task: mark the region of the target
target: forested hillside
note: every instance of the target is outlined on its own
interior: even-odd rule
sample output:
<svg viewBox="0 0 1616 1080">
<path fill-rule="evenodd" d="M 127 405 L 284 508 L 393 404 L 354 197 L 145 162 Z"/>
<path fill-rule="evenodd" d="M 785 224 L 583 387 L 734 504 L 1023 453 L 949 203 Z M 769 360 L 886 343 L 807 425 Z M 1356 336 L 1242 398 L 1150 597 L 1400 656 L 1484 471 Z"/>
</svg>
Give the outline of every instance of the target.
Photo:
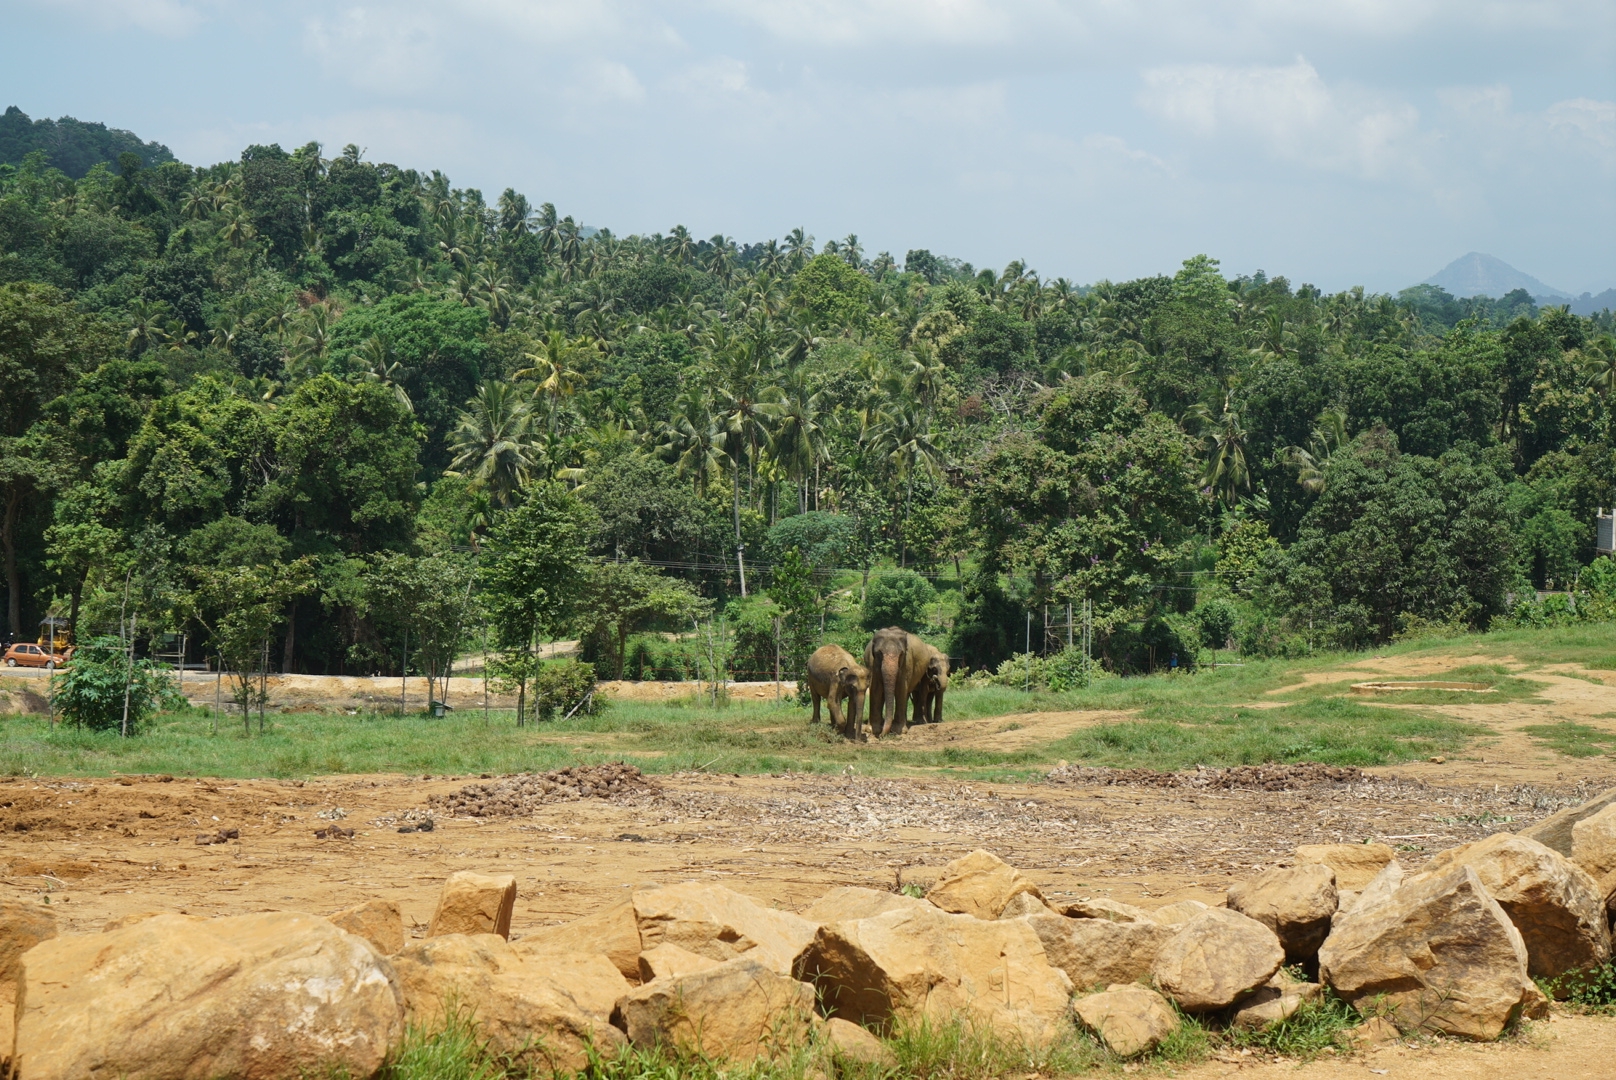
<svg viewBox="0 0 1616 1080">
<path fill-rule="evenodd" d="M 1592 562 L 1595 508 L 1616 504 L 1616 351 L 1609 312 L 1586 319 L 1517 296 L 1461 301 L 1427 285 L 1401 295 L 1330 294 L 1277 277 L 1226 278 L 1208 256 L 1190 257 L 1174 275 L 1081 287 L 1020 264 L 982 270 L 924 251 L 867 253 L 855 236 L 819 243 L 799 230 L 760 242 L 594 231 L 509 189 L 492 201 L 442 176 L 364 161 L 354 146 L 327 160 L 314 143 L 290 153 L 265 145 L 207 169 L 125 156 L 74 179 L 37 153 L 0 171 L 0 439 L 6 628 L 30 640 L 47 609 L 77 622 L 82 638 L 134 616 L 139 638 L 183 628 L 197 650 L 240 667 L 267 651 L 270 666 L 317 673 L 432 670 L 485 632 L 515 673 L 533 640 L 583 633 L 612 672 L 633 664 L 631 634 L 784 618 L 788 657 L 852 620 L 866 584 L 896 611 L 911 609 L 970 666 L 993 666 L 1032 642 L 1044 649 L 1043 611 L 1092 603 L 1096 652 L 1113 671 L 1137 671 L 1232 640 L 1249 653 L 1367 645 L 1428 627 L 1579 617 L 1616 597 Z M 1586 598 L 1539 604 L 1532 590 L 1575 584 Z"/>
</svg>

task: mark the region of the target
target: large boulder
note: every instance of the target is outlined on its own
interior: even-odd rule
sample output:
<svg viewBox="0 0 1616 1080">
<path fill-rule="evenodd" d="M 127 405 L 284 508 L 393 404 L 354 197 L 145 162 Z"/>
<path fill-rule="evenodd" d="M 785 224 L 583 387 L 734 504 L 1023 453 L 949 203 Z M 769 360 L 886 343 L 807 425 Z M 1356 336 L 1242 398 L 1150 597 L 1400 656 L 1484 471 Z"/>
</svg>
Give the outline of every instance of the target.
<svg viewBox="0 0 1616 1080">
<path fill-rule="evenodd" d="M 1616 803 L 1572 825 L 1571 859 L 1596 881 L 1599 890 L 1608 902 L 1616 891 Z"/>
<path fill-rule="evenodd" d="M 548 1074 L 577 1072 L 586 1067 L 590 1045 L 609 1053 L 624 1042 L 622 1035 L 605 1017 L 586 1010 L 576 998 L 546 977 L 545 964 L 527 963 L 505 939 L 496 934 L 454 935 L 434 936 L 408 946 L 393 959 L 410 1022 L 430 1031 L 446 1025 L 445 1009 L 460 1008 L 473 1017 L 492 1051 L 509 1056 L 518 1067 Z"/>
<path fill-rule="evenodd" d="M 1261 1030 L 1288 1019 L 1298 1011 L 1304 1003 L 1319 999 L 1323 988 L 1319 983 L 1289 981 L 1281 972 L 1251 995 L 1236 1009 L 1231 1020 L 1231 1027 L 1247 1030 Z"/>
<path fill-rule="evenodd" d="M 1324 865 L 1334 871 L 1335 886 L 1339 890 L 1360 891 L 1388 864 L 1394 860 L 1396 854 L 1390 846 L 1377 843 L 1359 844 L 1327 844 L 1298 846 L 1295 850 L 1295 861 L 1298 866 L 1311 865 Z"/>
<path fill-rule="evenodd" d="M 478 934 L 491 933 L 509 939 L 516 892 L 516 881 L 513 875 L 486 875 L 469 871 L 456 871 L 446 880 L 428 928 L 428 937 L 450 934 Z"/>
<path fill-rule="evenodd" d="M 1249 880 L 1237 883 L 1227 891 L 1227 907 L 1260 922 L 1276 933 L 1290 962 L 1303 962 L 1314 956 L 1328 933 L 1338 902 L 1334 871 L 1328 865 L 1318 863 L 1268 870 Z"/>
<path fill-rule="evenodd" d="M 640 978 L 639 958 L 642 948 L 638 923 L 632 901 L 624 900 L 613 906 L 571 922 L 540 928 L 525 933 L 521 941 L 524 946 L 539 947 L 591 954 L 596 953 L 605 955 L 625 978 L 637 982 Z"/>
<path fill-rule="evenodd" d="M 778 973 L 749 957 L 744 956 L 680 977 L 655 980 L 629 992 L 618 1003 L 617 1014 L 633 1045 L 646 1049 L 662 1044 L 683 1052 L 696 1052 L 721 1060 L 744 1061 L 787 1053 L 809 1041 L 815 1022 L 813 987 Z"/>
<path fill-rule="evenodd" d="M 1557 852 L 1536 841 L 1501 832 L 1484 840 L 1439 852 L 1420 873 L 1440 874 L 1459 866 L 1473 867 L 1486 890 L 1502 907 L 1524 939 L 1528 957 L 1528 974 L 1534 978 L 1554 978 L 1571 971 L 1603 965 L 1610 957 L 1611 945 L 1603 894 L 1588 873 Z"/>
<path fill-rule="evenodd" d="M 578 952 L 552 946 L 545 943 L 523 941 L 511 946 L 531 971 L 540 973 L 552 986 L 568 993 L 585 1012 L 603 1021 L 608 1021 L 619 998 L 633 987 L 605 954 Z"/>
<path fill-rule="evenodd" d="M 1151 914 L 1152 919 L 1162 925 L 1175 926 L 1184 925 L 1205 911 L 1210 909 L 1208 905 L 1200 901 L 1189 899 L 1168 904 L 1153 910 Z"/>
<path fill-rule="evenodd" d="M 56 917 L 50 908 L 42 904 L 0 900 L 0 1032 L 12 1030 L 17 987 L 22 955 L 41 942 L 57 936 Z"/>
<path fill-rule="evenodd" d="M 926 901 L 898 893 L 861 887 L 837 887 L 824 894 L 801 914 L 811 923 L 820 924 L 866 918 L 901 908 L 927 907 Z"/>
<path fill-rule="evenodd" d="M 327 918 L 338 928 L 366 939 L 383 955 L 392 955 L 404 947 L 404 931 L 401 911 L 395 902 L 380 900 L 371 900 L 336 912 Z"/>
<path fill-rule="evenodd" d="M 1152 921 L 1132 922 L 1114 922 L 1104 919 L 1075 919 L 1046 914 L 1027 917 L 1027 921 L 1039 938 L 1050 963 L 1064 971 L 1078 990 L 1082 991 L 1117 983 L 1130 983 L 1147 978 L 1162 946 L 1176 934 L 1176 929 Z"/>
<path fill-rule="evenodd" d="M 642 951 L 668 943 L 721 962 L 745 955 L 780 974 L 790 973 L 794 960 L 812 940 L 817 925 L 799 916 L 765 906 L 741 894 L 715 884 L 688 883 L 634 892 L 632 898 Z"/>
<path fill-rule="evenodd" d="M 1358 908 L 1340 920 L 1318 953 L 1321 980 L 1350 1004 L 1389 1009 L 1399 1026 L 1479 1039 L 1493 1039 L 1526 1008 L 1534 1008 L 1541 998 L 1526 972 L 1527 951 L 1521 935 L 1499 904 L 1489 894 L 1473 866 L 1461 865 L 1439 874 L 1423 874 L 1409 879 L 1382 901 Z"/>
<path fill-rule="evenodd" d="M 1111 1051 L 1121 1057 L 1130 1057 L 1153 1049 L 1179 1027 L 1179 1018 L 1165 998 L 1154 990 L 1135 984 L 1115 984 L 1101 992 L 1077 999 L 1073 1007 L 1079 1019 L 1099 1036 Z"/>
<path fill-rule="evenodd" d="M 1231 910 L 1210 908 L 1188 921 L 1161 948 L 1151 970 L 1156 984 L 1188 1013 L 1220 1010 L 1234 1004 L 1267 982 L 1279 969 L 1284 959 L 1284 950 L 1273 931 L 1261 923 Z"/>
<path fill-rule="evenodd" d="M 1616 804 L 1616 788 L 1613 788 L 1575 807 L 1568 807 L 1519 832 L 1518 835 L 1534 840 L 1568 857 L 1573 857 L 1574 828 L 1577 823 L 1591 817 Z"/>
<path fill-rule="evenodd" d="M 1042 898 L 1036 885 L 996 856 L 984 850 L 979 849 L 947 864 L 938 880 L 926 894 L 926 900 L 946 912 L 969 915 L 981 919 L 997 919 L 1015 896 L 1030 893 L 1041 902 Z"/>
<path fill-rule="evenodd" d="M 1060 1035 L 1073 985 L 1065 973 L 1050 964 L 1037 934 L 1025 919 L 987 921 L 932 909 L 923 909 L 899 909 L 869 918 L 823 925 L 796 966 L 795 974 L 817 985 L 826 1011 L 858 1023 L 885 1026 L 895 1020 L 946 1023 L 960 1016 L 988 1025 L 1005 1037 L 1043 1045 Z"/>
<path fill-rule="evenodd" d="M 1106 898 L 1082 898 L 1059 907 L 1060 913 L 1070 918 L 1089 919 L 1101 919 L 1117 922 L 1156 922 L 1155 916 L 1147 909 Z"/>
<path fill-rule="evenodd" d="M 824 1042 L 835 1059 L 883 1069 L 895 1068 L 898 1062 L 894 1053 L 874 1034 L 852 1022 L 833 1017 L 826 1021 L 822 1030 Z"/>
<path fill-rule="evenodd" d="M 693 953 L 676 945 L 664 944 L 643 952 L 640 957 L 640 974 L 643 982 L 649 982 L 659 978 L 665 979 L 676 978 L 712 968 L 723 962 Z"/>
<path fill-rule="evenodd" d="M 133 1080 L 188 1080 L 225 1076 L 243 1080 L 270 1080 L 340 1071 L 357 1078 L 374 1075 L 403 1034 L 403 1007 L 391 967 L 368 942 L 316 916 L 291 913 L 265 913 L 214 919 L 164 914 L 109 932 L 46 939 L 21 957 L 12 1075 L 19 1080 L 71 1080 L 92 1076 Z"/>
</svg>

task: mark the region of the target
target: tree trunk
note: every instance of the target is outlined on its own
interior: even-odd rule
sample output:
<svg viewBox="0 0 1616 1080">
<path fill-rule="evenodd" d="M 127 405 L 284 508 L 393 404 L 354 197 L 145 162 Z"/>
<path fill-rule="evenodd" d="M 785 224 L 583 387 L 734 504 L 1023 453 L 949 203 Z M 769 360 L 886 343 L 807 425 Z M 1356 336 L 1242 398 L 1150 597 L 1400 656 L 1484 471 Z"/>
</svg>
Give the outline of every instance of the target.
<svg viewBox="0 0 1616 1080">
<path fill-rule="evenodd" d="M 284 640 L 282 670 L 283 674 L 289 674 L 293 672 L 295 644 L 295 634 L 297 601 L 294 599 L 289 602 L 287 614 L 287 626 Z"/>
<path fill-rule="evenodd" d="M 7 628 L 12 640 L 21 640 L 21 593 L 20 576 L 17 566 L 15 536 L 16 523 L 20 513 L 22 486 L 20 482 L 9 484 L 3 519 L 0 523 L 0 543 L 3 547 L 4 570 L 7 593 Z"/>
<path fill-rule="evenodd" d="M 81 574 L 75 579 L 70 596 L 70 609 L 69 632 L 70 639 L 73 643 L 77 644 L 77 621 L 81 603 L 82 591 L 86 574 Z"/>
<path fill-rule="evenodd" d="M 739 470 L 735 469 L 732 473 L 733 487 L 733 496 L 732 503 L 737 561 L 741 594 L 744 599 L 747 595 L 743 555 L 742 537 L 739 516 L 740 495 Z"/>
</svg>

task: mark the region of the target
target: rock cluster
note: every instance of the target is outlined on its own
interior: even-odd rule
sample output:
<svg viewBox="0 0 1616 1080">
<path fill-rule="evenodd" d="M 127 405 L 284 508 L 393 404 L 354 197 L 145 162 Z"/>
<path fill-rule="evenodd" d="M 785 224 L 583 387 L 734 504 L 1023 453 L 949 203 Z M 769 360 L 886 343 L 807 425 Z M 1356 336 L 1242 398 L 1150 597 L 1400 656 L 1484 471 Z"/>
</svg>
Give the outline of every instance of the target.
<svg viewBox="0 0 1616 1080">
<path fill-rule="evenodd" d="M 575 766 L 540 774 L 522 774 L 480 784 L 469 784 L 450 794 L 431 796 L 428 801 L 433 810 L 452 816 L 488 817 L 523 816 L 548 803 L 634 794 L 654 794 L 659 788 L 633 765 L 619 762 L 593 766 Z"/>
<path fill-rule="evenodd" d="M 1582 866 L 1532 838 L 1504 833 L 1441 853 L 1414 874 L 1372 844 L 1299 848 L 1291 864 L 1234 885 L 1220 907 L 1187 900 L 1153 910 L 1092 898 L 1054 908 L 1030 879 L 984 850 L 950 862 L 926 899 L 858 887 L 835 888 L 797 915 L 714 884 L 692 883 L 634 890 L 623 902 L 570 923 L 510 937 L 515 877 L 461 872 L 445 881 L 426 937 L 408 941 L 396 904 L 370 900 L 325 918 L 283 911 L 214 919 L 145 912 L 94 934 L 60 935 L 47 908 L 0 904 L 0 1007 L 15 1001 L 10 1076 L 22 1080 L 114 1075 L 132 1080 L 223 1075 L 251 1079 L 329 1073 L 374 1077 L 410 1026 L 432 1030 L 455 1008 L 473 1015 L 489 1048 L 523 1071 L 573 1073 L 629 1047 L 669 1049 L 737 1063 L 809 1048 L 832 1076 L 841 1062 L 887 1070 L 896 1063 L 880 1036 L 905 1025 L 964 1021 L 1022 1045 L 1049 1045 L 1078 1022 L 1123 1058 L 1147 1052 L 1175 1033 L 1182 1012 L 1235 1028 L 1261 1029 L 1286 1020 L 1327 992 L 1378 1014 L 1360 1035 L 1366 1043 L 1418 1030 L 1490 1040 L 1521 1016 L 1541 1016 L 1548 1004 L 1533 979 L 1563 980 L 1608 962 L 1612 949 L 1602 884 L 1612 872 L 1616 812 L 1578 818 L 1571 832 Z M 1286 961 L 1317 976 L 1300 982 Z"/>
</svg>

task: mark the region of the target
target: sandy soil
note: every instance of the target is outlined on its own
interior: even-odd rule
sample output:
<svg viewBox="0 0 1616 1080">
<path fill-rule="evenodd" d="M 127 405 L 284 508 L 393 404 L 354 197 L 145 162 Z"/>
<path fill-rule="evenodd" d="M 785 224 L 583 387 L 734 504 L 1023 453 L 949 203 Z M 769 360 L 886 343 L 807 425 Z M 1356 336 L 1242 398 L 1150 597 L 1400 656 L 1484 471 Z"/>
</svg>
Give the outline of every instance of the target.
<svg viewBox="0 0 1616 1080">
<path fill-rule="evenodd" d="M 1103 895 L 1150 906 L 1191 898 L 1214 903 L 1233 880 L 1283 861 L 1297 843 L 1371 839 L 1393 843 L 1415 865 L 1440 848 L 1524 823 L 1589 795 L 1595 783 L 1504 789 L 1472 784 L 1436 786 L 1389 775 L 1292 791 L 1206 791 L 1121 785 L 974 785 L 942 779 L 869 780 L 857 776 L 660 777 L 656 794 L 547 803 L 528 816 L 492 819 L 437 817 L 434 832 L 400 834 L 399 824 L 432 813 L 429 801 L 482 778 L 354 777 L 316 781 L 213 781 L 143 777 L 71 782 L 24 778 L 0 783 L 0 896 L 49 902 L 69 931 L 90 932 L 123 915 L 164 910 L 216 916 L 281 908 L 326 913 L 370 897 L 395 900 L 417 936 L 423 932 L 443 877 L 457 869 L 516 873 L 520 885 L 513 936 L 596 910 L 635 887 L 689 880 L 716 881 L 782 907 L 800 909 L 833 885 L 927 884 L 945 862 L 979 845 L 994 850 L 1032 875 L 1053 899 Z M 1608 1076 L 1616 1022 L 1560 1017 L 1524 1043 L 1484 1051 L 1442 1043 L 1431 1049 L 1382 1050 L 1351 1064 L 1317 1063 L 1302 1070 L 1308 1076 L 1362 1075 L 1366 1065 L 1434 1076 Z M 357 831 L 352 840 L 318 840 L 313 833 L 334 820 Z M 238 828 L 239 840 L 199 846 L 197 836 Z M 1207 1065 L 1191 1075 L 1225 1075 Z"/>
</svg>

